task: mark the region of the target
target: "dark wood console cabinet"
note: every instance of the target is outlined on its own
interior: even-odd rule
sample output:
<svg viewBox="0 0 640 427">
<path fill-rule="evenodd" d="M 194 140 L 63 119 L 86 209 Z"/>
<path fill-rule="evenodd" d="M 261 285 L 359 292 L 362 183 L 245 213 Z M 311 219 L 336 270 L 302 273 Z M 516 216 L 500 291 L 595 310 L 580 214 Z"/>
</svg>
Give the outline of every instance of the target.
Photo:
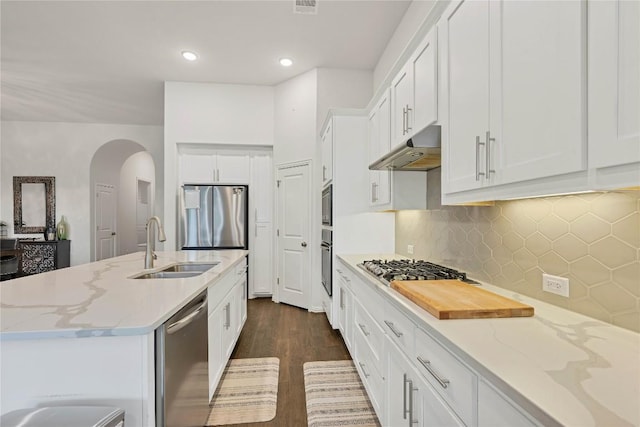
<svg viewBox="0 0 640 427">
<path fill-rule="evenodd" d="M 23 276 L 41 273 L 58 269 L 70 266 L 70 240 L 58 240 L 56 241 L 19 241 L 18 247 L 21 251 L 19 270 L 19 275 Z"/>
</svg>

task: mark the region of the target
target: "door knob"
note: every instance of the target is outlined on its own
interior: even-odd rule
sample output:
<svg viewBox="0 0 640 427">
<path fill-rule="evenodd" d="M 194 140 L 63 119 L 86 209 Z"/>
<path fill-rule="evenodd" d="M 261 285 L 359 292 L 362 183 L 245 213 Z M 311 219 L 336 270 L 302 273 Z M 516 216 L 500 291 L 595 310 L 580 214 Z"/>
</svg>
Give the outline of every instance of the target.
<svg viewBox="0 0 640 427">
<path fill-rule="evenodd" d="M 307 247 L 307 243 L 303 241 L 301 244 L 302 247 Z"/>
</svg>

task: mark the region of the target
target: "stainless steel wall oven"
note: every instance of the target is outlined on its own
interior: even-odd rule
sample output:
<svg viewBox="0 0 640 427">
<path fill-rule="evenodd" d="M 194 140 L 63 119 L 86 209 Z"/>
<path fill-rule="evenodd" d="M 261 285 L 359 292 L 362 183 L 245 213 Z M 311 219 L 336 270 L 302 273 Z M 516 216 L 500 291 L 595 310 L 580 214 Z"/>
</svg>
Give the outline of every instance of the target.
<svg viewBox="0 0 640 427">
<path fill-rule="evenodd" d="M 332 226 L 332 185 L 328 185 L 322 192 L 322 225 Z"/>
</svg>

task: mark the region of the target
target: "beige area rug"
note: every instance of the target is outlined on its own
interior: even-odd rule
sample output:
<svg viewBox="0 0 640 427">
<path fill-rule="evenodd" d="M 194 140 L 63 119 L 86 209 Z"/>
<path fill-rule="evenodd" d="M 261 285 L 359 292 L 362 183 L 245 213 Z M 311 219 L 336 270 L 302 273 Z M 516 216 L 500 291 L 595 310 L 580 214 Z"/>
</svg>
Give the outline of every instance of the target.
<svg viewBox="0 0 640 427">
<path fill-rule="evenodd" d="M 206 426 L 213 426 L 270 421 L 276 414 L 279 371 L 279 359 L 275 357 L 270 358 L 231 359 L 225 369 L 220 383 L 211 403 L 211 410 Z"/>
<path fill-rule="evenodd" d="M 379 422 L 354 365 L 351 360 L 343 361 L 309 362 L 304 364 L 304 376 L 308 425 L 310 427 L 341 426 L 380 426 Z"/>
</svg>

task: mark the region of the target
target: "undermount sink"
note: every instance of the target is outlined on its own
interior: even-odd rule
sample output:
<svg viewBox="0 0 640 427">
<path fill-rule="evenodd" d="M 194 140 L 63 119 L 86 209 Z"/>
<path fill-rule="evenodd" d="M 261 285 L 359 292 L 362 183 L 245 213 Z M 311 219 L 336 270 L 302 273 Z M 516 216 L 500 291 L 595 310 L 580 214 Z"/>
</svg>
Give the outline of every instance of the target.
<svg viewBox="0 0 640 427">
<path fill-rule="evenodd" d="M 219 264 L 219 262 L 207 263 L 194 263 L 191 262 L 187 263 L 180 263 L 169 266 L 164 268 L 159 271 L 164 272 L 197 272 L 201 273 L 206 271 L 210 269 Z"/>
<path fill-rule="evenodd" d="M 179 263 L 171 265 L 157 271 L 142 273 L 131 278 L 134 279 L 174 279 L 194 277 L 200 275 L 219 264 L 219 262 L 207 263 L 194 263 L 189 262 L 185 263 Z"/>
</svg>

